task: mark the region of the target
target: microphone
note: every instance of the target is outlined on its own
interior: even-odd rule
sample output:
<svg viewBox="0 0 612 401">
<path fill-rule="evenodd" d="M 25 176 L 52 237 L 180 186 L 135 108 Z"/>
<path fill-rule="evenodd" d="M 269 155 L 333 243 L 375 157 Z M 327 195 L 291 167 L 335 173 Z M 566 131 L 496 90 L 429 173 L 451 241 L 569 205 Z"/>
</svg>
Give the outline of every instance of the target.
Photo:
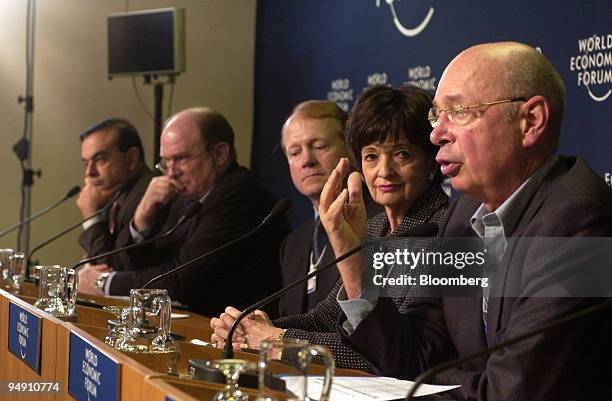
<svg viewBox="0 0 612 401">
<path fill-rule="evenodd" d="M 49 212 L 57 207 L 65 201 L 79 193 L 81 189 L 79 185 L 73 187 L 60 199 L 58 201 L 34 214 L 18 223 L 0 232 L 0 238 L 11 232 L 45 214 Z"/>
<path fill-rule="evenodd" d="M 293 288 L 305 282 L 320 273 L 328 269 L 347 258 L 360 251 L 362 248 L 367 247 L 385 240 L 390 239 L 387 237 L 383 237 L 374 240 L 368 241 L 350 250 L 329 263 L 319 268 L 296 280 L 267 297 L 244 309 L 235 320 L 229 330 L 222 356 L 225 359 L 232 359 L 234 355 L 232 344 L 233 335 L 241 320 L 249 314 L 258 309 L 281 297 L 284 294 Z M 438 234 L 438 225 L 432 222 L 428 222 L 411 229 L 403 237 L 432 237 Z"/>
<path fill-rule="evenodd" d="M 287 211 L 291 208 L 292 204 L 291 199 L 285 198 L 277 202 L 273 207 L 268 215 L 264 219 L 260 224 L 260 227 L 268 223 L 271 219 L 276 217 L 285 215 Z"/>
<path fill-rule="evenodd" d="M 218 252 L 252 235 L 268 223 L 272 218 L 284 215 L 291 206 L 291 201 L 286 198 L 281 200 L 272 208 L 270 213 L 264 218 L 260 224 L 251 230 L 244 234 L 212 250 L 189 261 L 169 271 L 154 277 L 142 286 L 142 289 L 146 289 L 151 285 L 159 281 L 177 273 Z"/>
<path fill-rule="evenodd" d="M 90 220 L 104 213 L 109 210 L 112 205 L 119 197 L 124 191 L 124 187 L 122 187 L 104 207 L 99 210 L 95 213 L 85 218 L 70 226 L 54 236 L 47 240 L 39 244 L 32 249 L 28 256 L 26 262 L 26 266 L 29 266 L 32 257 L 35 252 L 42 248 L 76 228 L 80 226 L 85 222 Z M 26 278 L 29 278 L 27 273 L 29 269 L 26 269 Z"/>
<path fill-rule="evenodd" d="M 515 344 L 549 330 L 604 309 L 612 305 L 612 298 L 608 298 L 605 302 L 589 307 L 554 320 L 538 328 L 526 333 L 507 340 L 489 348 L 485 348 L 464 357 L 457 358 L 440 364 L 425 371 L 416 378 L 413 386 L 405 398 L 408 401 L 412 400 L 419 386 L 436 375 L 445 370 L 458 367 L 466 362 L 485 356 L 490 355 L 498 350 Z"/>
<path fill-rule="evenodd" d="M 72 197 L 79 193 L 80 193 L 81 189 L 80 186 L 77 185 L 70 189 L 65 196 L 68 198 Z"/>
<path fill-rule="evenodd" d="M 153 242 L 167 237 L 171 235 L 187 220 L 199 212 L 202 207 L 202 203 L 198 202 L 194 202 L 188 209 L 179 219 L 176 224 L 163 234 L 157 237 L 152 238 L 117 249 L 105 252 L 91 257 L 83 259 L 76 263 L 72 268 L 76 269 L 83 265 L 102 258 L 143 246 L 144 246 Z"/>
</svg>

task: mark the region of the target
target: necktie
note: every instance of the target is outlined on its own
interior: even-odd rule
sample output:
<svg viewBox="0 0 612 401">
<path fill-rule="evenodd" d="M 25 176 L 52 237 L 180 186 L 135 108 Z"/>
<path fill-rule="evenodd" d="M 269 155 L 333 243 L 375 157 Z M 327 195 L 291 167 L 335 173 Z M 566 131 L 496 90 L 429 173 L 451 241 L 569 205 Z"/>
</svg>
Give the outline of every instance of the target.
<svg viewBox="0 0 612 401">
<path fill-rule="evenodd" d="M 317 216 L 313 233 L 312 246 L 312 250 L 310 256 L 310 266 L 308 272 L 310 273 L 316 270 L 320 264 L 324 252 L 325 252 L 327 240 L 327 236 L 325 231 L 321 224 L 320 220 Z M 316 276 L 309 279 L 307 283 L 307 294 L 311 294 L 316 291 Z"/>
<path fill-rule="evenodd" d="M 320 217 L 317 217 L 314 228 L 312 244 L 313 258 L 315 262 L 319 260 L 324 250 L 325 246 L 327 242 L 327 235 L 325 230 L 320 221 Z"/>
<path fill-rule="evenodd" d="M 109 230 L 111 235 L 114 235 L 116 232 L 118 224 L 118 215 L 120 207 L 118 200 L 115 200 L 112 205 L 109 212 Z"/>
</svg>

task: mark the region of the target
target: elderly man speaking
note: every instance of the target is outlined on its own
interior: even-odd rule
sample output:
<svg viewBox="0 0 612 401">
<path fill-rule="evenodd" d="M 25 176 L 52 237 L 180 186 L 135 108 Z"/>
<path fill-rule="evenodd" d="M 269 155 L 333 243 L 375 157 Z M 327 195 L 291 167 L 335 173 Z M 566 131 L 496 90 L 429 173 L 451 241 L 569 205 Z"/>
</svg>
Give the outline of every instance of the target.
<svg viewBox="0 0 612 401">
<path fill-rule="evenodd" d="M 569 314 L 603 302 L 602 297 L 554 297 L 544 292 L 546 283 L 562 284 L 574 277 L 597 286 L 601 276 L 592 272 L 609 272 L 609 262 L 598 264 L 582 263 L 588 255 L 564 245 L 546 252 L 527 240 L 524 247 L 515 246 L 517 237 L 612 237 L 612 193 L 582 159 L 557 155 L 565 94 L 563 82 L 552 64 L 534 48 L 518 43 L 506 42 L 479 45 L 463 51 L 447 67 L 440 81 L 429 116 L 432 125 L 431 142 L 440 147 L 436 160 L 455 189 L 465 194 L 452 204 L 440 232 L 443 237 L 480 237 L 497 263 L 495 296 L 444 297 L 441 310 L 422 303 L 400 314 L 388 299 L 362 298 L 360 263 L 348 259 L 338 264 L 344 284 L 339 296 L 346 317 L 339 327 L 345 341 L 370 360 L 381 374 L 412 378 L 431 365 L 431 361 L 461 357 L 519 336 Z M 461 385 L 454 397 L 463 400 L 545 400 L 612 399 L 608 383 L 612 366 L 612 320 L 609 308 L 505 348 L 486 358 L 480 358 L 443 372 L 436 377 L 437 382 Z M 358 226 L 341 196 L 333 184 L 333 174 L 321 195 L 320 208 L 321 218 L 337 256 L 357 245 L 352 228 Z M 349 203 L 359 203 L 358 189 L 349 187 Z M 440 355 L 449 341 L 457 354 Z"/>
</svg>

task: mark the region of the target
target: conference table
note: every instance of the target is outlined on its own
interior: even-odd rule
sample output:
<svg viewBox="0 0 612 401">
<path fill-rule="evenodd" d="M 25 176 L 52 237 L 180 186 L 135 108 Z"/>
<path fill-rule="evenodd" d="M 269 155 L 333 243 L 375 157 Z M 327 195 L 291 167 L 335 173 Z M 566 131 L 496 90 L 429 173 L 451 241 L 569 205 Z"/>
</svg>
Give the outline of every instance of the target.
<svg viewBox="0 0 612 401">
<path fill-rule="evenodd" d="M 211 400 L 217 392 L 223 388 L 223 384 L 183 378 L 156 372 L 145 365 L 147 361 L 136 360 L 106 344 L 104 340 L 107 333 L 107 321 L 115 316 L 99 307 L 77 305 L 77 320 L 73 322 L 62 321 L 34 307 L 37 291 L 33 283 L 25 283 L 20 295 L 14 295 L 0 288 L 0 386 L 0 400 L 74 400 L 173 401 Z M 179 351 L 178 372 L 187 371 L 189 359 L 221 359 L 221 350 L 214 347 L 192 344 L 189 340 L 198 339 L 205 341 L 210 340 L 211 330 L 208 318 L 189 311 L 176 311 L 190 316 L 172 320 L 171 331 L 186 338 L 178 343 Z M 86 296 L 91 304 L 124 306 L 130 303 L 124 299 Z M 258 357 L 257 352 L 236 352 L 235 358 L 256 361 Z M 335 369 L 335 375 L 348 376 L 367 375 L 362 372 L 349 369 Z M 322 374 L 324 368 L 314 365 L 310 369 L 310 374 Z M 284 373 L 282 364 L 273 364 L 272 373 Z M 247 394 L 255 395 L 256 390 L 244 389 Z"/>
</svg>

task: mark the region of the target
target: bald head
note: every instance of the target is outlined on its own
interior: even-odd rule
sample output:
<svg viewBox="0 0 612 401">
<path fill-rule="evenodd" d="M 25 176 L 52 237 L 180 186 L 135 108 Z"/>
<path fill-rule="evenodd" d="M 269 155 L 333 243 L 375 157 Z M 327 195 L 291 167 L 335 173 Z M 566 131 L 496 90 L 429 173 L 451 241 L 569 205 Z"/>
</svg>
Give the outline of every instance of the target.
<svg viewBox="0 0 612 401">
<path fill-rule="evenodd" d="M 234 140 L 234 133 L 226 119 L 219 113 L 208 108 L 192 108 L 180 112 L 169 119 L 165 126 L 161 136 L 160 147 L 160 154 L 166 167 L 166 175 L 171 179 L 179 194 L 184 199 L 195 200 L 201 198 L 210 190 L 226 168 L 235 159 Z"/>
<path fill-rule="evenodd" d="M 440 148 L 437 157 L 443 174 L 449 176 L 454 188 L 484 202 L 488 211 L 495 210 L 540 166 L 555 152 L 559 145 L 559 135 L 563 111 L 564 87 L 559 75 L 551 63 L 534 48 L 516 42 L 502 42 L 474 46 L 460 53 L 447 67 L 439 82 L 434 101 L 439 117 L 429 139 Z"/>
<path fill-rule="evenodd" d="M 565 89 L 563 82 L 558 72 L 551 62 L 533 47 L 517 42 L 499 42 L 477 45 L 469 48 L 458 55 L 448 66 L 447 70 L 458 65 L 465 66 L 466 62 L 475 68 L 474 78 L 483 81 L 483 86 L 499 85 L 500 94 L 505 98 L 528 98 L 539 95 L 544 97 L 550 106 L 550 115 L 548 130 L 551 135 L 557 138 L 560 132 L 562 118 L 564 113 Z M 519 105 L 514 104 L 507 107 L 508 112 L 505 118 L 512 119 Z"/>
<path fill-rule="evenodd" d="M 230 160 L 236 160 L 236 152 L 234 142 L 234 132 L 231 126 L 227 120 L 222 114 L 207 107 L 194 107 L 182 111 L 169 118 L 166 123 L 165 128 L 176 124 L 191 125 L 201 134 L 201 139 L 206 146 L 211 146 L 221 142 L 228 143 L 230 151 Z"/>
</svg>

